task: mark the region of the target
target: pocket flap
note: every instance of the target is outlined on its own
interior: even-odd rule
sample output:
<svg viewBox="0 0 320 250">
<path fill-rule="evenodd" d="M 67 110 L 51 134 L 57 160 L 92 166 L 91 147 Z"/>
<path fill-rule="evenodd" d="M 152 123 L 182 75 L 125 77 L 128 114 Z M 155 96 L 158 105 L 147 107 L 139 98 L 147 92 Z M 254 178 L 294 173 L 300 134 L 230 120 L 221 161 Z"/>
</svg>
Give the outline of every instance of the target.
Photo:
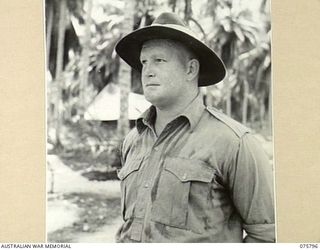
<svg viewBox="0 0 320 250">
<path fill-rule="evenodd" d="M 167 157 L 164 163 L 164 168 L 168 171 L 175 175 L 181 182 L 195 181 L 206 182 L 208 183 L 211 182 L 214 176 L 214 171 L 209 165 L 204 162 L 200 160 L 180 158 L 174 157 Z"/>
<path fill-rule="evenodd" d="M 122 180 L 124 179 L 133 172 L 139 170 L 140 167 L 143 161 L 143 157 L 142 159 L 138 159 L 127 161 L 124 166 L 118 173 L 118 176 L 120 180 Z"/>
</svg>

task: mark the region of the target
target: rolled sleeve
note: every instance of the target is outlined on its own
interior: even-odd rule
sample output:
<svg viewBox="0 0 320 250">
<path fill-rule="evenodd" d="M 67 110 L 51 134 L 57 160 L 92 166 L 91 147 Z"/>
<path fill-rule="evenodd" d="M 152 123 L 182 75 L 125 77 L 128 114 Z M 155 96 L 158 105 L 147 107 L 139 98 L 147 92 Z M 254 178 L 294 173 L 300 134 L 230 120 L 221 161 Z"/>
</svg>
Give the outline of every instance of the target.
<svg viewBox="0 0 320 250">
<path fill-rule="evenodd" d="M 268 223 L 270 224 L 255 224 L 251 225 L 243 224 L 243 227 L 247 234 L 247 235 L 244 240 L 245 243 L 249 243 L 268 242 L 275 242 L 275 224 L 271 223 L 273 224 Z"/>
<path fill-rule="evenodd" d="M 232 195 L 233 202 L 243 221 L 243 229 L 246 231 L 247 235 L 244 242 L 275 242 L 274 205 L 273 178 L 272 166 L 270 166 L 268 158 L 262 148 L 260 144 L 252 134 L 246 134 L 240 138 L 239 146 L 228 171 L 229 180 L 229 188 Z"/>
</svg>

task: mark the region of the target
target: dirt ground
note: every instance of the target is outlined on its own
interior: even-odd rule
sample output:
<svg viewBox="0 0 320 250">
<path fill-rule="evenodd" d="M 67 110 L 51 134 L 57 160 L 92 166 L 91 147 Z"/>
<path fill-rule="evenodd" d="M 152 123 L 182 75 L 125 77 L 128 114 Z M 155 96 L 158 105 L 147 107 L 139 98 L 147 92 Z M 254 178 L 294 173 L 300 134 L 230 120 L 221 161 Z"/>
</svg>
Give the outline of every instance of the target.
<svg viewBox="0 0 320 250">
<path fill-rule="evenodd" d="M 78 243 L 93 242 L 97 243 L 114 242 L 114 237 L 121 223 L 120 212 L 120 186 L 119 181 L 90 181 L 81 175 L 80 171 L 73 171 L 67 166 L 55 155 L 48 155 L 47 159 L 48 164 L 51 168 L 47 175 L 47 242 L 67 242 Z M 53 193 L 52 192 L 52 180 L 54 180 Z"/>
</svg>

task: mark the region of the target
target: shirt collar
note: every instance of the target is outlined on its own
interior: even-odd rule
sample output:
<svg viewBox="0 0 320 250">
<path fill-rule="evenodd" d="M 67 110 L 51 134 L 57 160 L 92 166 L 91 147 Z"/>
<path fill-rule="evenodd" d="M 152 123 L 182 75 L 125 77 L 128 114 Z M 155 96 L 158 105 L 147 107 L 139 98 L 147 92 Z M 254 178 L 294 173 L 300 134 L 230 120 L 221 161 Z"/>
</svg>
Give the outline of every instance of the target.
<svg viewBox="0 0 320 250">
<path fill-rule="evenodd" d="M 151 128 L 152 130 L 152 127 L 156 118 L 156 109 L 153 105 L 143 113 L 142 114 L 136 121 L 136 126 L 138 130 L 139 133 L 141 133 L 146 127 L 147 126 Z"/>
<path fill-rule="evenodd" d="M 176 116 L 176 118 L 181 117 L 186 117 L 188 120 L 190 125 L 190 129 L 192 132 L 197 125 L 200 120 L 202 114 L 205 107 L 204 106 L 202 96 L 199 91 L 198 95 L 192 100 L 192 101 L 180 114 Z M 146 127 L 147 126 L 151 128 L 152 128 L 156 118 L 156 110 L 155 106 L 152 105 L 149 109 L 144 112 L 136 121 L 136 126 L 138 130 L 140 134 Z"/>
</svg>

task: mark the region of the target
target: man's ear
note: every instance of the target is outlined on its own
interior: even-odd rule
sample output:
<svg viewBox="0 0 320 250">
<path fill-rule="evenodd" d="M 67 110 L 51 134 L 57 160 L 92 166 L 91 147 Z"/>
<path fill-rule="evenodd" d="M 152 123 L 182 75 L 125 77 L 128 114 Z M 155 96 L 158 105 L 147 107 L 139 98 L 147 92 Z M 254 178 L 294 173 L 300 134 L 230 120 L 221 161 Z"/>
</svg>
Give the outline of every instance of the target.
<svg viewBox="0 0 320 250">
<path fill-rule="evenodd" d="M 191 59 L 187 64 L 187 80 L 192 80 L 196 78 L 197 76 L 198 78 L 200 68 L 200 64 L 198 60 L 196 59 Z"/>
</svg>

